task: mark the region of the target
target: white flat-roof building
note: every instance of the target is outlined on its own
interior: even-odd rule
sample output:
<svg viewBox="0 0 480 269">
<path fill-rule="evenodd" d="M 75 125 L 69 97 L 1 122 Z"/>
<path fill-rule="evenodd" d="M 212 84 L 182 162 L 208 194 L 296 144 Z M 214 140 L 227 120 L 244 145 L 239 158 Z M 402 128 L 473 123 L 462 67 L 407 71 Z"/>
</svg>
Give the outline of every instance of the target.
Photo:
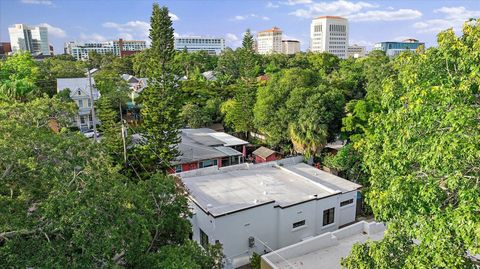
<svg viewBox="0 0 480 269">
<path fill-rule="evenodd" d="M 174 41 L 174 45 L 176 50 L 181 51 L 185 49 L 189 52 L 201 51 L 205 51 L 211 55 L 219 55 L 226 47 L 224 38 L 201 37 L 197 37 L 193 36 L 194 37 L 177 37 Z"/>
<path fill-rule="evenodd" d="M 347 54 L 347 58 L 353 57 L 351 58 L 358 58 L 365 57 L 366 55 L 366 47 L 364 46 L 359 46 L 355 44 L 353 45 L 348 46 Z"/>
<path fill-rule="evenodd" d="M 335 55 L 340 58 L 347 59 L 347 50 L 349 42 L 349 29 L 348 20 L 344 18 L 336 16 L 322 16 L 313 19 L 311 24 L 310 41 L 310 52 L 328 52 Z"/>
<path fill-rule="evenodd" d="M 16 24 L 13 26 L 8 28 L 11 44 L 11 48 L 14 53 L 16 52 L 27 51 L 34 54 L 50 55 L 50 49 L 48 41 L 48 31 L 47 27 L 30 26 L 23 24 Z"/>
<path fill-rule="evenodd" d="M 290 269 L 294 268 L 311 269 L 338 269 L 342 268 L 340 265 L 341 258 L 348 256 L 354 243 L 363 243 L 367 240 L 377 241 L 383 238 L 385 227 L 383 223 L 361 221 L 333 232 L 329 232 L 286 247 L 262 256 L 261 269 Z"/>
<path fill-rule="evenodd" d="M 191 219 L 193 230 L 193 238 L 202 245 L 213 244 L 217 241 L 223 245 L 227 268 L 235 268 L 247 264 L 253 252 L 261 254 L 300 242 L 317 235 L 337 230 L 341 226 L 355 221 L 356 213 L 357 191 L 362 186 L 302 163 L 303 157 L 296 157 L 263 164 L 244 164 L 220 168 L 215 167 L 185 172 L 177 174 L 182 180 L 188 190 L 194 215 Z"/>
<path fill-rule="evenodd" d="M 257 34 L 257 51 L 259 54 L 282 53 L 282 33 L 283 33 L 279 28 L 275 27 L 263 31 L 259 31 Z"/>
<path fill-rule="evenodd" d="M 89 42 L 81 43 L 72 41 L 65 43 L 64 50 L 66 54 L 69 54 L 73 57 L 78 60 L 85 60 L 89 59 L 89 53 L 94 52 L 101 54 L 111 54 L 122 57 L 128 55 L 134 54 L 135 53 L 146 49 L 146 41 L 128 40 L 119 39 L 119 40 L 108 41 L 104 42 Z"/>
<path fill-rule="evenodd" d="M 296 40 L 282 40 L 282 51 L 283 53 L 288 55 L 293 54 L 300 52 L 300 41 Z"/>
</svg>

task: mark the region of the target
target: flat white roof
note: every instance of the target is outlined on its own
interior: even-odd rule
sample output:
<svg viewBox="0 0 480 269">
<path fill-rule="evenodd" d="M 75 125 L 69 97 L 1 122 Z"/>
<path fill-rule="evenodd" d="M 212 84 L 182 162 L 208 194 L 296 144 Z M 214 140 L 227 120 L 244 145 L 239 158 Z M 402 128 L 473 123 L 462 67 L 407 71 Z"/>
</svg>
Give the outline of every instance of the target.
<svg viewBox="0 0 480 269">
<path fill-rule="evenodd" d="M 376 241 L 383 238 L 385 227 L 383 223 L 361 221 L 333 232 L 329 232 L 286 247 L 262 256 L 263 260 L 274 269 L 318 269 L 325 268 L 332 269 L 341 268 L 340 263 L 341 258 L 349 255 L 352 247 L 355 243 L 362 243 L 368 240 Z"/>
<path fill-rule="evenodd" d="M 274 203 L 280 207 L 284 207 L 314 199 L 318 199 L 332 195 L 352 191 L 359 189 L 360 185 L 322 171 L 303 163 L 294 163 L 279 165 L 280 161 L 253 165 L 249 164 L 237 165 L 213 170 L 178 174 L 188 189 L 190 197 L 200 208 L 214 216 L 218 216 L 267 203 Z M 288 159 L 282 163 L 288 163 Z"/>
</svg>

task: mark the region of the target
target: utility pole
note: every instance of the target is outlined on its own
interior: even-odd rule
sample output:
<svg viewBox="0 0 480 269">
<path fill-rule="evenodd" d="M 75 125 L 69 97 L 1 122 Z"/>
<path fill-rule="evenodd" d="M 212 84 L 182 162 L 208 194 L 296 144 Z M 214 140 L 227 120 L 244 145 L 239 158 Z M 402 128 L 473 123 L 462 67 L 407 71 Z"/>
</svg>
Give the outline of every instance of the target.
<svg viewBox="0 0 480 269">
<path fill-rule="evenodd" d="M 93 124 L 94 138 L 94 142 L 97 142 L 97 134 L 96 123 L 95 106 L 93 94 L 93 91 L 91 79 L 91 73 L 89 69 L 87 67 L 87 72 L 89 83 L 90 92 L 91 108 L 91 112 Z"/>
<path fill-rule="evenodd" d="M 127 152 L 125 136 L 125 129 L 124 122 L 123 118 L 122 111 L 121 103 L 120 102 L 119 108 L 121 123 L 121 133 L 123 144 L 123 148 L 124 162 L 125 168 L 127 165 Z"/>
</svg>

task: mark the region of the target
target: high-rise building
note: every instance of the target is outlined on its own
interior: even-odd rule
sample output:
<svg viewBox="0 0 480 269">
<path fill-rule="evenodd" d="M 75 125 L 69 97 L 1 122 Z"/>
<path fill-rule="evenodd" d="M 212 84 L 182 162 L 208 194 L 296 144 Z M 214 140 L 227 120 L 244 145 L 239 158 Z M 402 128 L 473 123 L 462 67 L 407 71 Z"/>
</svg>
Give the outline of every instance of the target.
<svg viewBox="0 0 480 269">
<path fill-rule="evenodd" d="M 175 50 L 181 51 L 185 49 L 189 52 L 201 51 L 205 51 L 209 54 L 214 55 L 219 55 L 225 48 L 225 38 L 197 37 L 176 37 L 175 40 Z"/>
<path fill-rule="evenodd" d="M 387 56 L 391 57 L 397 55 L 402 52 L 408 50 L 410 50 L 415 51 L 418 47 L 423 46 L 426 44 L 415 39 L 407 39 L 402 42 L 383 42 L 377 43 L 375 44 L 373 49 L 376 50 L 381 50 L 385 52 Z"/>
<path fill-rule="evenodd" d="M 259 54 L 282 53 L 282 33 L 283 33 L 279 28 L 275 27 L 273 27 L 273 28 L 258 32 L 257 35 L 257 51 Z"/>
<path fill-rule="evenodd" d="M 300 52 L 300 41 L 296 40 L 282 40 L 282 51 L 283 53 L 288 55 L 293 54 Z"/>
<path fill-rule="evenodd" d="M 46 27 L 34 26 L 30 26 L 23 24 L 16 24 L 13 26 L 8 28 L 11 43 L 11 47 L 14 53 L 22 51 L 27 51 L 33 54 L 51 55 L 50 54 L 48 38 L 48 30 Z"/>
<path fill-rule="evenodd" d="M 120 39 L 118 40 L 109 41 L 103 42 L 92 42 L 78 43 L 73 41 L 65 43 L 65 49 L 64 47 L 65 54 L 69 54 L 78 60 L 87 60 L 90 52 L 95 52 L 99 54 L 111 54 L 122 57 L 128 55 L 130 55 L 143 50 L 146 49 L 146 41 L 129 41 Z"/>
<path fill-rule="evenodd" d="M 355 45 L 348 46 L 347 54 L 347 58 L 351 58 L 350 57 L 354 58 L 358 58 L 365 57 L 366 55 L 366 47 L 364 46 L 358 46 L 357 44 L 353 44 Z"/>
<path fill-rule="evenodd" d="M 349 29 L 348 20 L 344 18 L 336 16 L 321 16 L 312 20 L 310 38 L 310 50 L 313 52 L 328 52 L 344 59 L 347 57 L 347 50 L 349 42 Z"/>
</svg>

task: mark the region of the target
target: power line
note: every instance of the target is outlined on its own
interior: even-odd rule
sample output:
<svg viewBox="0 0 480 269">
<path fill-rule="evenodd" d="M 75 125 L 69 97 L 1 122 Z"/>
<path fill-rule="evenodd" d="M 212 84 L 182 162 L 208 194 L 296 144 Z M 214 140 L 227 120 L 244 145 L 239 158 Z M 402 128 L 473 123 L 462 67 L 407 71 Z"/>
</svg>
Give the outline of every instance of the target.
<svg viewBox="0 0 480 269">
<path fill-rule="evenodd" d="M 288 264 L 287 265 L 294 269 L 297 268 L 286 259 L 277 252 L 274 250 L 264 242 L 257 237 L 259 236 L 254 235 L 256 240 L 260 241 L 260 243 L 261 243 L 266 247 L 272 252 L 278 256 L 284 261 Z"/>
</svg>

